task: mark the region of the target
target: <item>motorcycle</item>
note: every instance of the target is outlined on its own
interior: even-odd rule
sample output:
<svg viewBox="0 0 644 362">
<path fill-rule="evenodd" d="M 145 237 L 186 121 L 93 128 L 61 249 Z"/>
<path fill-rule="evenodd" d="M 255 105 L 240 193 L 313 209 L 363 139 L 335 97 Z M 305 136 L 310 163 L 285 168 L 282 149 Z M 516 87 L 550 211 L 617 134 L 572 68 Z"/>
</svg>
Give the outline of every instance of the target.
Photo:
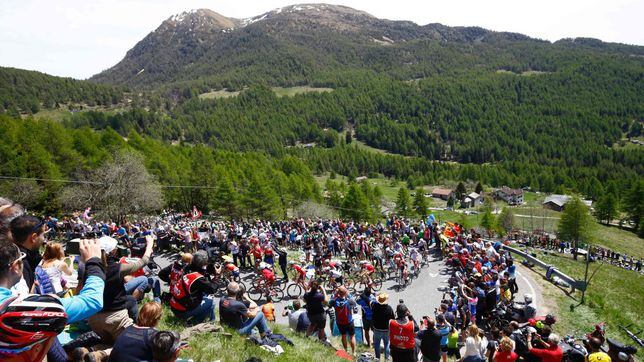
<svg viewBox="0 0 644 362">
<path fill-rule="evenodd" d="M 563 352 L 563 362 L 584 362 L 588 353 L 586 348 L 578 339 L 571 335 L 567 335 L 560 341 L 559 345 Z"/>
<path fill-rule="evenodd" d="M 634 362 L 634 356 L 637 352 L 637 348 L 633 346 L 623 344 L 611 338 L 607 338 L 606 341 L 608 345 L 608 354 L 612 361 Z"/>
</svg>

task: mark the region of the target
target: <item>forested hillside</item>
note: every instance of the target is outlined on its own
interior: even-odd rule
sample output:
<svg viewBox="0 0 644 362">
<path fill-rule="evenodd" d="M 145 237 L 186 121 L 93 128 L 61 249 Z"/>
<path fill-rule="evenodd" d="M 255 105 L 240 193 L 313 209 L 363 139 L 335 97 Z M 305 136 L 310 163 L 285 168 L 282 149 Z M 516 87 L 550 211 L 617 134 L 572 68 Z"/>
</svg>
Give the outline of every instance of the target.
<svg viewBox="0 0 644 362">
<path fill-rule="evenodd" d="M 92 106 L 108 106 L 115 105 L 123 101 L 124 88 L 92 83 L 87 81 L 81 81 L 70 78 L 55 77 L 43 73 L 12 68 L 0 67 L 0 113 L 6 112 L 17 117 L 18 113 L 35 113 L 42 109 L 49 109 L 56 108 L 69 103 L 80 103 Z"/>
<path fill-rule="evenodd" d="M 210 100 L 191 99 L 174 108 L 170 113 L 136 111 L 115 115 L 100 113 L 76 115 L 70 122 L 71 127 L 89 126 L 93 128 L 111 127 L 124 136 L 133 130 L 164 140 L 206 144 L 234 151 L 263 150 L 274 155 L 282 155 L 298 143 L 316 142 L 317 147 L 330 148 L 345 141 L 337 133 L 353 127 L 357 138 L 374 147 L 405 155 L 421 157 L 425 159 L 480 164 L 503 164 L 502 170 L 511 176 L 498 178 L 489 184 L 529 186 L 549 192 L 562 185 L 595 197 L 589 185 L 610 180 L 625 180 L 643 173 L 644 151 L 639 148 L 618 148 L 612 147 L 636 124 L 641 123 L 644 110 L 642 68 L 635 62 L 590 57 L 579 64 L 569 65 L 557 72 L 527 75 L 504 72 L 475 71 L 430 77 L 413 82 L 396 81 L 384 76 L 366 76 L 361 73 L 347 74 L 343 85 L 328 93 L 299 95 L 279 98 L 267 87 L 251 87 L 235 97 Z M 337 165 L 336 171 L 347 174 L 345 165 Z M 387 175 L 392 175 L 392 171 L 376 170 Z M 408 177 L 410 171 L 396 176 Z M 426 168 L 417 170 L 424 175 Z M 358 172 L 371 171 L 358 168 Z"/>
<path fill-rule="evenodd" d="M 163 188 L 166 205 L 185 210 L 195 205 L 205 210 L 214 210 L 231 217 L 259 217 L 273 218 L 284 217 L 286 209 L 309 199 L 319 199 L 320 193 L 309 169 L 301 160 L 290 156 L 269 158 L 259 153 L 234 153 L 216 150 L 203 146 L 174 146 L 131 132 L 126 139 L 111 129 L 97 132 L 88 128 L 66 129 L 56 122 L 29 119 L 19 120 L 0 115 L 0 133 L 2 137 L 0 144 L 0 167 L 3 177 L 17 177 L 0 183 L 0 194 L 9 195 L 33 209 L 58 212 L 62 206 L 59 197 L 67 183 L 59 180 L 83 180 L 88 171 L 96 168 L 112 158 L 116 152 L 128 150 L 140 153 L 144 158 L 146 168 L 154 175 Z M 191 185 L 201 186 L 199 188 L 181 187 Z M 24 180 L 36 178 L 40 181 Z"/>
</svg>

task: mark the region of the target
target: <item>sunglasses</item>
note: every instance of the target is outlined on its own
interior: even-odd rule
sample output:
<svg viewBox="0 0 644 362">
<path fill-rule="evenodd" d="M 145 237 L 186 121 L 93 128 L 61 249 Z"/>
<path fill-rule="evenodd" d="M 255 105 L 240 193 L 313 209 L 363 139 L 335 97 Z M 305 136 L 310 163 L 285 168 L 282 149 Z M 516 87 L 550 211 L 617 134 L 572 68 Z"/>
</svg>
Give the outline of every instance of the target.
<svg viewBox="0 0 644 362">
<path fill-rule="evenodd" d="M 15 263 L 19 261 L 22 261 L 26 256 L 27 255 L 23 252 L 19 252 L 20 254 L 18 258 L 11 262 L 6 265 L 11 266 Z"/>
</svg>

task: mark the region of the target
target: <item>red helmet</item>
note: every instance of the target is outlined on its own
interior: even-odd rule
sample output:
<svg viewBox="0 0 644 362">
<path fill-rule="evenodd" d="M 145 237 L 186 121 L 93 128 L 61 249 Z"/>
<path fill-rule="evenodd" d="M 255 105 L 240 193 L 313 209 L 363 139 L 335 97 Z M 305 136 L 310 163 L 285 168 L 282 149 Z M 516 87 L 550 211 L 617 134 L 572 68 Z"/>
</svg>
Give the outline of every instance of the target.
<svg viewBox="0 0 644 362">
<path fill-rule="evenodd" d="M 42 360 L 48 351 L 55 337 L 62 332 L 67 323 L 67 315 L 59 299 L 51 295 L 30 295 L 24 298 L 15 297 L 10 298 L 0 305 L 0 356 L 2 360 L 17 361 L 31 361 Z"/>
</svg>

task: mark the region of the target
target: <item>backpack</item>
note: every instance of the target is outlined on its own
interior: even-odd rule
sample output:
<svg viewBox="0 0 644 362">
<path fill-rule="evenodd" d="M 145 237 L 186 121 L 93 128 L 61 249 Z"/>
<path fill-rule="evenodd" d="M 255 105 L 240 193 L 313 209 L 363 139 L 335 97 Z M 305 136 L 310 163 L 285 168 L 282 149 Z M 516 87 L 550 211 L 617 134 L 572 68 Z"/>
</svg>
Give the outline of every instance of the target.
<svg viewBox="0 0 644 362">
<path fill-rule="evenodd" d="M 363 293 L 358 300 L 358 304 L 362 307 L 364 314 L 366 320 L 372 320 L 373 314 L 373 312 L 370 306 L 370 304 L 372 300 L 364 295 Z"/>
<path fill-rule="evenodd" d="M 37 266 L 35 270 L 35 280 L 38 282 L 36 290 L 37 293 L 42 295 L 49 294 L 55 294 L 55 291 L 53 285 L 49 276 L 41 266 Z"/>
<path fill-rule="evenodd" d="M 349 302 L 345 300 L 342 305 L 343 306 L 338 305 L 336 300 L 336 306 L 334 307 L 336 316 L 336 323 L 339 325 L 347 325 L 351 323 L 351 319 L 352 315 L 351 310 L 349 307 Z"/>
</svg>

